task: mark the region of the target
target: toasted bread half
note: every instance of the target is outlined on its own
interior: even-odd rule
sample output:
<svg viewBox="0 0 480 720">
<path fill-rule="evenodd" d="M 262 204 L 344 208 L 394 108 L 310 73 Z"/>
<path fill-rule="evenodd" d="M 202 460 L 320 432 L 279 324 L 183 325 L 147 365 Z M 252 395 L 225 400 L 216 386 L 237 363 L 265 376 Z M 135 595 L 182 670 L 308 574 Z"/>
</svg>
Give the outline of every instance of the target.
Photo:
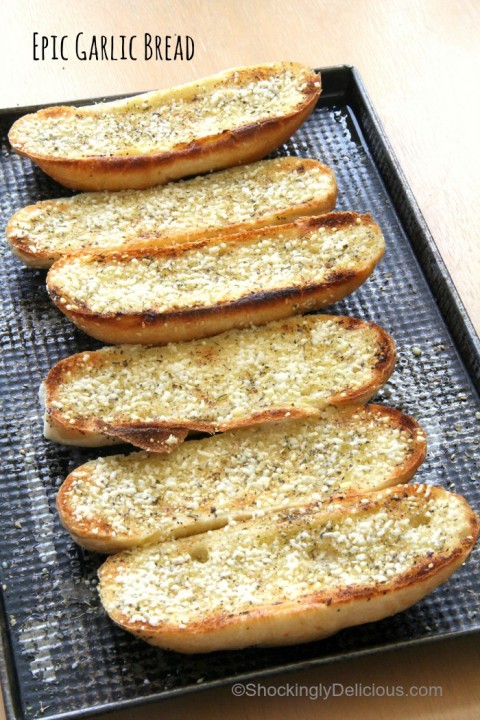
<svg viewBox="0 0 480 720">
<path fill-rule="evenodd" d="M 186 443 L 171 455 L 165 455 L 142 452 L 97 459 L 80 466 L 68 476 L 57 495 L 57 505 L 62 523 L 78 543 L 92 551 L 111 553 L 156 540 L 195 534 L 224 525 L 230 520 L 312 502 L 321 503 L 335 495 L 358 494 L 409 481 L 425 457 L 426 447 L 425 433 L 413 419 L 395 410 L 376 405 L 325 409 L 315 418 L 286 421 L 241 429 Z"/>
<path fill-rule="evenodd" d="M 216 432 L 278 419 L 313 416 L 326 406 L 366 402 L 386 381 L 394 368 L 395 350 L 392 338 L 377 325 L 353 318 L 323 315 L 309 315 L 273 322 L 263 326 L 230 331 L 209 339 L 156 347 L 125 345 L 109 347 L 93 352 L 78 353 L 57 363 L 48 374 L 42 389 L 45 405 L 45 433 L 47 437 L 64 443 L 92 446 L 124 440 L 144 449 L 162 452 L 172 450 L 192 431 Z"/>
<path fill-rule="evenodd" d="M 420 600 L 446 579 L 466 560 L 480 532 L 478 518 L 463 498 L 438 487 L 415 485 L 396 487 L 351 498 L 333 499 L 320 507 L 294 509 L 192 537 L 133 549 L 110 557 L 99 570 L 101 600 L 109 616 L 123 628 L 152 644 L 185 653 L 192 653 L 241 648 L 252 645 L 287 645 L 321 639 L 346 627 L 376 621 L 399 612 Z"/>
<path fill-rule="evenodd" d="M 328 306 L 358 288 L 371 273 L 384 252 L 384 240 L 380 229 L 370 216 L 353 213 L 334 213 L 317 217 L 301 219 L 292 224 L 255 230 L 223 238 L 213 238 L 191 244 L 153 250 L 137 248 L 119 253 L 78 253 L 64 257 L 53 265 L 48 274 L 47 285 L 52 300 L 65 315 L 86 333 L 102 341 L 115 344 L 130 343 L 157 345 L 215 335 L 233 328 L 260 324 Z"/>
<path fill-rule="evenodd" d="M 10 130 L 9 139 L 14 150 L 32 160 L 46 173 L 65 186 L 80 190 L 114 190 L 147 188 L 171 180 L 259 160 L 289 138 L 313 110 L 321 89 L 320 76 L 299 63 L 282 62 L 234 69 L 179 87 L 147 93 L 122 100 L 83 107 L 51 107 L 23 117 L 16 121 Z"/>
<path fill-rule="evenodd" d="M 336 198 L 336 184 L 333 172 L 316 160 L 292 157 L 282 157 L 262 161 L 144 190 L 86 193 L 67 198 L 43 201 L 18 210 L 11 218 L 6 229 L 6 237 L 12 249 L 23 262 L 32 267 L 45 268 L 64 255 L 81 250 L 121 250 L 140 244 L 144 247 L 158 247 L 183 242 L 190 242 L 220 234 L 224 235 L 265 226 L 288 223 L 302 216 L 317 215 L 334 209 Z"/>
</svg>

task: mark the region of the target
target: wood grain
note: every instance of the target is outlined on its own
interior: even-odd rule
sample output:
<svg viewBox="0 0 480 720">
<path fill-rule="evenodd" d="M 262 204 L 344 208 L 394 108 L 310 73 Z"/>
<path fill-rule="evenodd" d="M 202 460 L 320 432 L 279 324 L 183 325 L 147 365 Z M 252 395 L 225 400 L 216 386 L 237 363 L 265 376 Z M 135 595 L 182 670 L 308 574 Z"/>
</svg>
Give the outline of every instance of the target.
<svg viewBox="0 0 480 720">
<path fill-rule="evenodd" d="M 358 0 L 354 3 L 344 0 L 203 0 L 137 0 L 84 0 L 73 4 L 52 0 L 18 0 L 3 11 L 0 26 L 1 106 L 13 107 L 145 90 L 180 83 L 233 66 L 290 58 L 316 67 L 351 63 L 358 68 L 418 202 L 475 327 L 480 333 L 480 203 L 478 111 L 480 104 L 478 37 L 480 30 L 480 4 L 475 0 Z M 274 687 L 289 680 L 304 684 L 362 682 L 435 685 L 443 686 L 443 697 L 401 698 L 335 698 L 313 701 L 306 698 L 253 698 L 233 699 L 228 689 L 215 690 L 135 711 L 135 720 L 164 717 L 229 718 L 259 719 L 281 714 L 285 718 L 343 717 L 350 712 L 357 718 L 384 718 L 395 720 L 406 717 L 469 720 L 480 716 L 480 697 L 477 678 L 480 657 L 476 640 L 464 639 L 317 669 L 270 680 Z M 33 61 L 32 32 L 48 35 L 99 35 L 188 34 L 195 39 L 195 54 L 192 62 L 129 62 Z M 115 713 L 115 720 L 131 718 L 131 713 Z"/>
</svg>

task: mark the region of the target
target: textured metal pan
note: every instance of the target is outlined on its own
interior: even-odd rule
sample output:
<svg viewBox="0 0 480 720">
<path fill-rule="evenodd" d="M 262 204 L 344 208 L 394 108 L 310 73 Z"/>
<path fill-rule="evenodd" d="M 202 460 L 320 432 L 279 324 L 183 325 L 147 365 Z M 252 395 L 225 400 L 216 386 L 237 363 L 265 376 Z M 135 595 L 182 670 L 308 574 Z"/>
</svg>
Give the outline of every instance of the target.
<svg viewBox="0 0 480 720">
<path fill-rule="evenodd" d="M 0 294 L 2 298 L 0 391 L 4 419 L 0 437 L 2 465 L 0 485 L 0 586 L 0 620 L 3 640 L 2 679 L 9 718 L 72 717 L 132 705 L 242 678 L 257 676 L 435 639 L 477 631 L 480 627 L 476 606 L 480 590 L 479 550 L 448 583 L 407 612 L 382 622 L 347 630 L 326 641 L 288 648 L 248 650 L 187 657 L 151 648 L 113 626 L 101 609 L 95 588 L 100 556 L 80 550 L 60 526 L 55 509 L 55 493 L 67 473 L 97 452 L 56 446 L 43 440 L 37 387 L 49 368 L 59 359 L 77 351 L 99 346 L 70 325 L 49 302 L 45 289 L 45 272 L 26 269 L 3 247 L 0 259 Z M 345 66 L 324 71 L 324 94 L 314 114 L 279 153 L 316 157 L 335 168 L 339 187 L 338 208 L 371 212 L 383 228 L 388 251 L 373 276 L 354 296 L 334 306 L 333 311 L 376 321 L 393 334 L 399 350 L 398 366 L 392 378 L 377 399 L 416 416 L 429 436 L 429 457 L 417 477 L 420 481 L 439 484 L 462 493 L 476 509 L 480 508 L 479 422 L 478 371 L 480 357 L 477 340 L 375 116 L 356 71 Z M 9 111 L 1 116 L 0 203 L 2 228 L 15 210 L 37 200 L 69 194 L 29 162 L 11 153 L 5 135 L 17 115 Z"/>
</svg>

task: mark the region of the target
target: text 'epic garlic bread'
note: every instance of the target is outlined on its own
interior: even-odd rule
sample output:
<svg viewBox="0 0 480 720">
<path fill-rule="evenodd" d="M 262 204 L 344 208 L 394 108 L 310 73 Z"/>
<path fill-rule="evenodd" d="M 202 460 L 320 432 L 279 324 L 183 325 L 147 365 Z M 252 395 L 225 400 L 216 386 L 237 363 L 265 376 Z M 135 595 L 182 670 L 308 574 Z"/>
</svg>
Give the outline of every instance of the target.
<svg viewBox="0 0 480 720">
<path fill-rule="evenodd" d="M 334 213 L 312 218 L 305 218 L 288 225 L 260 229 L 223 238 L 213 238 L 197 243 L 153 250 L 139 248 L 119 253 L 79 253 L 67 256 L 54 263 L 48 274 L 47 285 L 51 297 L 62 312 L 85 332 L 102 341 L 115 344 L 132 343 L 154 345 L 211 336 L 234 328 L 260 324 L 328 306 L 358 288 L 371 273 L 384 252 L 384 240 L 380 229 L 370 216 L 353 213 Z"/>
<path fill-rule="evenodd" d="M 94 352 L 83 352 L 60 361 L 49 373 L 43 386 L 47 437 L 61 442 L 91 446 L 122 439 L 140 447 L 157 451 L 172 450 L 190 431 L 216 432 L 278 419 L 310 416 L 329 405 L 344 405 L 366 401 L 386 382 L 394 367 L 395 350 L 392 338 L 378 326 L 353 318 L 322 315 L 312 315 L 274 322 L 263 326 L 230 331 L 209 339 L 156 347 L 129 345 L 108 347 Z"/>
<path fill-rule="evenodd" d="M 463 498 L 435 486 L 401 486 L 342 500 L 334 499 L 319 508 L 289 510 L 192 537 L 141 547 L 111 556 L 100 569 L 100 595 L 106 611 L 117 624 L 152 644 L 186 653 L 242 648 L 251 645 L 285 645 L 321 639 L 346 627 L 378 620 L 406 609 L 447 579 L 466 560 L 478 535 L 478 518 Z"/>
<path fill-rule="evenodd" d="M 316 215 L 333 210 L 336 199 L 336 184 L 333 172 L 316 160 L 290 157 L 282 157 L 250 164 L 145 190 L 110 192 L 84 193 L 68 198 L 43 201 L 18 210 L 7 224 L 6 237 L 13 250 L 22 261 L 31 267 L 48 267 L 63 255 L 80 250 L 120 250 L 139 244 L 155 247 L 200 239 L 219 234 L 225 235 L 264 226 L 288 223 L 299 217 Z"/>
<path fill-rule="evenodd" d="M 409 481 L 425 457 L 426 445 L 425 433 L 414 420 L 393 409 L 372 405 L 323 410 L 316 418 L 288 420 L 235 430 L 204 439 L 187 442 L 170 455 L 143 452 L 99 458 L 74 470 L 63 483 L 57 496 L 57 505 L 62 523 L 78 543 L 91 550 L 110 553 L 156 540 L 195 534 L 224 525 L 227 521 L 286 507 L 323 502 L 335 495 L 358 494 Z"/>
<path fill-rule="evenodd" d="M 234 69 L 185 85 L 135 96 L 127 99 L 84 107 L 50 107 L 16 120 L 9 133 L 9 140 L 14 150 L 36 162 L 42 170 L 62 184 L 80 190 L 113 190 L 145 188 L 179 178 L 258 160 L 289 138 L 313 110 L 321 89 L 320 77 L 310 69 L 297 63 L 283 62 Z"/>
</svg>

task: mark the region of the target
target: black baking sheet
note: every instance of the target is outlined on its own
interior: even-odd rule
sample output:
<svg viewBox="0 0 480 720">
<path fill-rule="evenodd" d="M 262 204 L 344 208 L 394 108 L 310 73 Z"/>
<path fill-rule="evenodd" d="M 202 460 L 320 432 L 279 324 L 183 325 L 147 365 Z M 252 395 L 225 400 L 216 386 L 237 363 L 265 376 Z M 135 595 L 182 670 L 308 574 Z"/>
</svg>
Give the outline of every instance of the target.
<svg viewBox="0 0 480 720">
<path fill-rule="evenodd" d="M 287 648 L 246 650 L 202 656 L 185 656 L 152 648 L 114 626 L 102 610 L 96 592 L 96 572 L 102 557 L 79 549 L 60 526 L 55 508 L 55 493 L 68 472 L 99 452 L 60 446 L 44 441 L 37 389 L 47 370 L 63 356 L 100 345 L 73 327 L 50 303 L 45 290 L 45 272 L 24 268 L 3 244 L 1 254 L 0 294 L 2 298 L 0 390 L 4 420 L 0 437 L 2 460 L 0 494 L 0 619 L 4 647 L 0 665 L 8 718 L 40 718 L 74 717 L 136 704 L 249 677 L 305 667 L 413 643 L 471 633 L 480 628 L 477 606 L 480 589 L 479 551 L 475 550 L 467 564 L 447 583 L 408 611 L 379 623 L 348 629 L 325 641 Z M 370 211 L 384 230 L 387 252 L 371 279 L 351 297 L 335 305 L 332 311 L 378 322 L 395 337 L 399 360 L 393 377 L 376 398 L 416 417 L 428 433 L 429 455 L 416 479 L 461 492 L 477 511 L 480 507 L 479 431 L 480 427 L 479 372 L 479 344 L 375 116 L 356 71 L 348 66 L 323 70 L 324 91 L 315 113 L 278 153 L 314 157 L 333 167 L 339 184 L 338 210 Z M 14 210 L 38 200 L 70 194 L 27 161 L 11 152 L 5 135 L 19 112 L 3 111 L 0 117 L 2 136 L 0 172 L 2 230 Z"/>
</svg>

